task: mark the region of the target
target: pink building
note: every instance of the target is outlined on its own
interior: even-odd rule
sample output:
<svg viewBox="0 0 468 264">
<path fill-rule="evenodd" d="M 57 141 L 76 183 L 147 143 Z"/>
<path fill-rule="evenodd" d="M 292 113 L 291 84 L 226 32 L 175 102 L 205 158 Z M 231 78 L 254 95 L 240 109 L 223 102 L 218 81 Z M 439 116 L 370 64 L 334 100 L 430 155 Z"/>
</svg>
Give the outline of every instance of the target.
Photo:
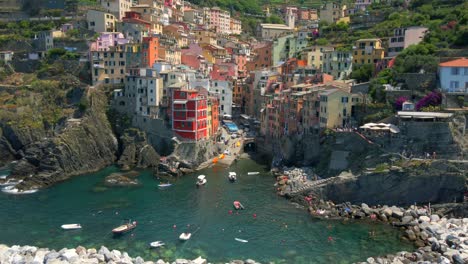
<svg viewBox="0 0 468 264">
<path fill-rule="evenodd" d="M 229 34 L 231 33 L 231 20 L 229 12 L 222 10 L 218 7 L 208 8 L 205 7 L 203 10 L 205 23 L 207 24 L 209 29 L 214 29 L 216 33 Z"/>
<path fill-rule="evenodd" d="M 90 43 L 90 51 L 107 51 L 111 48 L 109 47 L 114 47 L 118 45 L 127 44 L 129 41 L 125 38 L 123 34 L 119 32 L 102 32 L 95 42 Z"/>
<path fill-rule="evenodd" d="M 247 56 L 244 54 L 234 54 L 232 56 L 234 60 L 235 64 L 237 64 L 238 68 L 238 77 L 245 78 L 243 77 L 247 77 Z"/>
</svg>

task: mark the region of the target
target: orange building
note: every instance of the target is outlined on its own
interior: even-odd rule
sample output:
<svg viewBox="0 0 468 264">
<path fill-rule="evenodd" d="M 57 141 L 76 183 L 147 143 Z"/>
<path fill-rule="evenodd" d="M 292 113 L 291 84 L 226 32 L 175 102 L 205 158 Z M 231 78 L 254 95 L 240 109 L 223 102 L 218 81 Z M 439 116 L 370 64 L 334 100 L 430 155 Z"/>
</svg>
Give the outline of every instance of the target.
<svg viewBox="0 0 468 264">
<path fill-rule="evenodd" d="M 216 137 L 219 126 L 219 98 L 217 97 L 212 97 L 214 96 L 210 97 L 209 98 L 208 102 L 209 106 L 210 110 L 209 110 L 211 114 L 209 122 L 210 122 L 211 126 L 211 131 L 209 131 L 210 136 Z"/>
<path fill-rule="evenodd" d="M 154 63 L 159 60 L 159 41 L 157 37 L 145 37 L 143 38 L 142 49 L 142 53 L 141 57 L 142 63 L 142 67 L 148 67 L 152 68 Z"/>
<path fill-rule="evenodd" d="M 252 49 L 252 56 L 253 58 L 247 63 L 246 67 L 248 72 L 253 71 L 258 69 L 269 68 L 272 66 L 272 43 L 270 42 L 264 42 L 253 46 Z"/>
</svg>

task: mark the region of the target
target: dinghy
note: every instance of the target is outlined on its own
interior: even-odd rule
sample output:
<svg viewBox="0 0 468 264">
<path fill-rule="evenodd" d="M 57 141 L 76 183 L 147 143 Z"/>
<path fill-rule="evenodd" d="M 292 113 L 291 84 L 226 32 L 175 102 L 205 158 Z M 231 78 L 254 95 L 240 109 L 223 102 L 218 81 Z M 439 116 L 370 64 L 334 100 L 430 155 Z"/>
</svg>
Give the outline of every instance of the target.
<svg viewBox="0 0 468 264">
<path fill-rule="evenodd" d="M 63 224 L 65 225 L 61 225 L 61 228 L 65 230 L 71 230 L 80 229 L 82 228 L 80 224 Z"/>
<path fill-rule="evenodd" d="M 243 209 L 244 209 L 244 206 L 238 201 L 234 201 L 233 204 L 236 210 Z"/>
<path fill-rule="evenodd" d="M 196 183 L 196 184 L 198 187 L 206 184 L 207 180 L 206 181 L 206 176 L 204 175 L 200 175 L 199 177 L 198 175 L 198 179 Z"/>
<path fill-rule="evenodd" d="M 228 177 L 231 182 L 233 182 L 237 180 L 237 177 L 236 172 L 229 172 L 229 176 Z"/>
<path fill-rule="evenodd" d="M 235 238 L 235 240 L 243 243 L 247 243 L 249 241 L 247 240 L 242 239 L 238 238 Z"/>
<path fill-rule="evenodd" d="M 255 175 L 259 174 L 259 172 L 248 172 L 248 175 Z"/>
<path fill-rule="evenodd" d="M 189 240 L 191 237 L 191 233 L 184 233 L 186 232 L 182 233 L 179 237 L 180 240 L 185 241 Z"/>
<path fill-rule="evenodd" d="M 161 241 L 154 241 L 156 242 L 151 242 L 150 245 L 151 248 L 157 248 L 165 245 L 166 244 Z"/>
<path fill-rule="evenodd" d="M 173 185 L 169 183 L 165 183 L 167 184 L 159 184 L 158 187 L 163 188 L 169 187 Z"/>
</svg>

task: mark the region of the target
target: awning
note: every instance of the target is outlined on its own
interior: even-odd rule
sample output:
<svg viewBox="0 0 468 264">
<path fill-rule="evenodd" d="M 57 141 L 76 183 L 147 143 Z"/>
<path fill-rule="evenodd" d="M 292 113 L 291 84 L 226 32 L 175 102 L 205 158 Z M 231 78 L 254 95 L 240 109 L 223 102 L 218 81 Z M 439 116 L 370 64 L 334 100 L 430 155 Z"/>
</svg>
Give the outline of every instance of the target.
<svg viewBox="0 0 468 264">
<path fill-rule="evenodd" d="M 174 104 L 185 104 L 189 101 L 186 100 L 174 100 Z"/>
</svg>

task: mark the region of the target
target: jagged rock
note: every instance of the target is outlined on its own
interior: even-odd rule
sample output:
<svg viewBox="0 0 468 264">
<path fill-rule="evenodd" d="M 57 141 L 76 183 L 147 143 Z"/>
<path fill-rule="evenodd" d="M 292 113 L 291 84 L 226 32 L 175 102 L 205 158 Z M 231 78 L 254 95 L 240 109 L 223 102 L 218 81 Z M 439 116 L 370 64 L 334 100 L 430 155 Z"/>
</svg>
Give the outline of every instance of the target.
<svg viewBox="0 0 468 264">
<path fill-rule="evenodd" d="M 121 137 L 122 147 L 123 150 L 119 160 L 117 163 L 123 170 L 127 170 L 134 167 L 138 167 L 142 168 L 151 167 L 155 168 L 158 167 L 160 157 L 151 145 L 148 144 L 145 132 L 139 130 L 135 128 L 130 128 L 132 129 L 127 129 Z"/>
<path fill-rule="evenodd" d="M 105 178 L 105 184 L 111 186 L 132 186 L 137 185 L 139 184 L 138 180 L 134 179 L 132 179 L 120 173 L 113 173 L 111 174 Z"/>
<path fill-rule="evenodd" d="M 421 222 L 429 222 L 432 220 L 427 216 L 423 216 L 425 215 L 421 216 L 420 215 L 419 220 Z"/>
<path fill-rule="evenodd" d="M 466 262 L 462 259 L 460 255 L 456 254 L 455 253 L 452 257 L 452 259 L 454 263 L 455 264 L 466 264 Z"/>
<path fill-rule="evenodd" d="M 178 264 L 189 264 L 189 261 L 185 259 L 176 259 L 175 263 Z"/>
<path fill-rule="evenodd" d="M 405 231 L 407 236 L 411 241 L 415 241 L 416 240 L 416 236 L 413 230 L 407 230 Z"/>
<path fill-rule="evenodd" d="M 440 219 L 441 218 L 437 215 L 431 215 L 430 220 L 432 222 L 438 222 Z"/>
<path fill-rule="evenodd" d="M 403 216 L 402 220 L 400 221 L 404 224 L 409 224 L 413 219 L 413 217 L 411 216 Z"/>
</svg>

